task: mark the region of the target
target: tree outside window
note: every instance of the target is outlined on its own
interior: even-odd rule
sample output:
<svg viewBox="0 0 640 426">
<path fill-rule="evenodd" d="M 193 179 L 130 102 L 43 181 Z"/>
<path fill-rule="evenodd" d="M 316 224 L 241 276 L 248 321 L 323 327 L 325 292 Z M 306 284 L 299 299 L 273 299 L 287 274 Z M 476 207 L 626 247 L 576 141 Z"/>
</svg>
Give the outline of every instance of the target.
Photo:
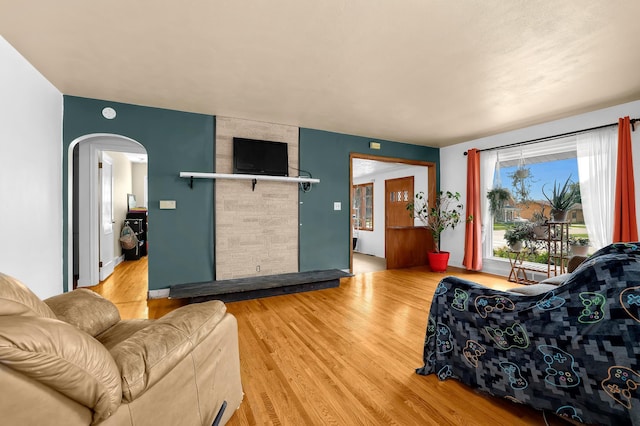
<svg viewBox="0 0 640 426">
<path fill-rule="evenodd" d="M 373 231 L 374 222 L 373 221 L 373 183 L 364 183 L 366 184 L 353 185 L 353 205 L 352 207 L 353 225 L 356 229 Z"/>
</svg>

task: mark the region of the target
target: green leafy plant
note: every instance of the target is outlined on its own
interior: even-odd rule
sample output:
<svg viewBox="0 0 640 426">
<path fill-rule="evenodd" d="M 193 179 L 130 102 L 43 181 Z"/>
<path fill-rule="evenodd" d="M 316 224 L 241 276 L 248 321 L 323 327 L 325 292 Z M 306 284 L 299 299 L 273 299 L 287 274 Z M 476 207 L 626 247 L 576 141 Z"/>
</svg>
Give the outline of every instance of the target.
<svg viewBox="0 0 640 426">
<path fill-rule="evenodd" d="M 549 219 L 545 214 L 545 208 L 543 205 L 542 207 L 539 211 L 535 211 L 532 215 L 532 221 L 534 224 L 541 225 L 546 223 Z"/>
<path fill-rule="evenodd" d="M 519 223 L 512 227 L 506 230 L 504 236 L 505 242 L 506 240 L 510 247 L 514 245 L 518 242 L 523 242 L 531 240 L 534 238 L 533 226 L 529 223 Z"/>
<path fill-rule="evenodd" d="M 535 262 L 543 264 L 547 264 L 549 256 L 548 251 L 543 251 L 539 253 L 533 253 L 528 251 L 520 257 L 523 261 Z M 506 258 L 510 258 L 510 251 L 505 247 L 497 248 L 493 250 L 494 257 Z"/>
<path fill-rule="evenodd" d="M 487 192 L 487 198 L 489 201 L 489 206 L 491 214 L 496 218 L 499 216 L 505 204 L 512 199 L 511 193 L 508 189 L 500 187 L 496 187 Z"/>
<path fill-rule="evenodd" d="M 555 180 L 551 195 L 548 195 L 545 191 L 545 185 L 543 185 L 542 190 L 543 196 L 549 201 L 552 211 L 552 215 L 554 212 L 565 212 L 580 199 L 579 187 L 571 182 L 571 177 L 570 175 L 564 183 L 565 184 L 560 184 Z"/>
<path fill-rule="evenodd" d="M 429 207 L 427 198 L 423 192 L 419 192 L 415 196 L 414 202 L 407 204 L 406 208 L 410 211 L 412 217 L 420 219 L 430 231 L 433 237 L 434 243 L 434 251 L 439 252 L 439 245 L 441 233 L 448 228 L 454 229 L 463 219 L 463 205 L 460 201 L 461 194 L 457 192 L 455 193 L 448 191 L 441 191 L 435 200 L 434 207 Z M 469 216 L 465 221 L 471 221 L 473 216 Z"/>
<path fill-rule="evenodd" d="M 534 181 L 529 168 L 522 165 L 513 172 L 506 175 L 512 180 L 513 197 L 517 203 L 524 204 L 528 204 L 530 201 L 531 186 Z"/>
<path fill-rule="evenodd" d="M 540 210 L 536 211 L 532 214 L 532 219 L 533 229 L 534 235 L 538 238 L 546 238 L 548 230 L 546 224 L 549 219 L 545 214 L 545 208 L 543 205 Z"/>
<path fill-rule="evenodd" d="M 590 242 L 588 238 L 582 237 L 571 236 L 569 239 L 569 243 L 572 245 L 579 246 L 589 246 Z"/>
</svg>

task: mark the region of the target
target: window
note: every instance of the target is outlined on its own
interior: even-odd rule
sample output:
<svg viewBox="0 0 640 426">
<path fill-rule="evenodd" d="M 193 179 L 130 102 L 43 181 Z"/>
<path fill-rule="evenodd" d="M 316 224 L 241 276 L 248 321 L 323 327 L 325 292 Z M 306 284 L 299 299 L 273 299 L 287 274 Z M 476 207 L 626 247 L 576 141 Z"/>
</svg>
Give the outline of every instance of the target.
<svg viewBox="0 0 640 426">
<path fill-rule="evenodd" d="M 355 229 L 366 230 L 373 231 L 374 222 L 373 221 L 373 183 L 367 183 L 365 184 L 353 185 L 353 202 L 352 211 L 353 225 Z"/>
<path fill-rule="evenodd" d="M 492 247 L 485 247 L 485 253 L 490 250 L 488 257 L 507 257 L 507 244 L 504 238 L 505 231 L 519 223 L 530 223 L 534 225 L 549 217 L 551 208 L 544 194 L 550 194 L 556 181 L 561 184 L 569 179 L 572 185 L 578 185 L 578 170 L 574 138 L 561 141 L 553 141 L 553 146 L 543 143 L 526 146 L 522 148 L 501 150 L 495 157 L 496 167 L 493 182 L 509 191 L 510 199 L 504 202 L 500 210 L 493 218 L 491 238 Z M 579 199 L 571 208 L 568 218 L 570 224 L 569 233 L 573 236 L 587 237 L 582 207 Z M 524 260 L 535 262 L 546 263 L 546 250 L 543 244 L 532 242 L 530 247 L 531 255 Z"/>
<path fill-rule="evenodd" d="M 570 239 L 588 241 L 591 252 L 610 243 L 612 239 L 613 218 L 610 212 L 614 201 L 617 148 L 617 126 L 608 126 L 603 128 L 568 136 L 559 135 L 540 142 L 503 147 L 495 151 L 488 149 L 480 159 L 483 180 L 487 189 L 483 198 L 483 225 L 487 229 L 483 233 L 483 258 L 488 259 L 499 256 L 498 252 L 505 248 L 504 233 L 507 227 L 515 227 L 516 222 L 530 222 L 536 232 L 536 225 L 551 215 L 551 205 L 544 195 L 549 192 L 553 199 L 553 188 L 561 192 L 565 185 L 577 196 L 568 210 L 568 216 L 563 220 L 569 222 L 568 234 Z M 504 213 L 506 205 L 520 209 L 515 217 L 508 218 Z M 504 194 L 506 189 L 511 189 L 511 193 Z M 518 181 L 514 177 L 523 178 Z"/>
</svg>

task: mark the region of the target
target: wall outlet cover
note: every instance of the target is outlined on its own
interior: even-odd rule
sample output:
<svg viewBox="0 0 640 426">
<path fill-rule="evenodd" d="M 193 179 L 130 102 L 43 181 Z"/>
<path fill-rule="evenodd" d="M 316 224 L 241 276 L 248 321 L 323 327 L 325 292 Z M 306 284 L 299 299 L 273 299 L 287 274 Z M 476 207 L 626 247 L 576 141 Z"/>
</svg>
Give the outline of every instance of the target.
<svg viewBox="0 0 640 426">
<path fill-rule="evenodd" d="M 334 210 L 337 211 L 341 210 L 341 202 L 334 202 Z"/>
<path fill-rule="evenodd" d="M 159 208 L 162 209 L 176 209 L 176 201 L 174 200 L 160 200 L 159 204 Z"/>
</svg>

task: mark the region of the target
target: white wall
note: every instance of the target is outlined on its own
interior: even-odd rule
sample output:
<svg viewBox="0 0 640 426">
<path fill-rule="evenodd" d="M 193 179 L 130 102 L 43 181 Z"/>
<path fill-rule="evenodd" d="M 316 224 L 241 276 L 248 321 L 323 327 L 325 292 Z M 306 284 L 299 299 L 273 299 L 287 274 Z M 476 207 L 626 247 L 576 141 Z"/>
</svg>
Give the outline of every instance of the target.
<svg viewBox="0 0 640 426">
<path fill-rule="evenodd" d="M 147 198 L 146 188 L 145 183 L 147 180 L 147 169 L 148 171 L 147 163 L 140 163 L 136 162 L 131 164 L 132 192 L 136 197 L 137 207 L 148 207 Z"/>
<path fill-rule="evenodd" d="M 534 126 L 479 139 L 440 149 L 441 171 L 441 189 L 461 192 L 463 201 L 466 197 L 466 160 L 465 151 L 472 148 L 482 149 L 500 146 L 512 143 L 550 136 L 617 122 L 620 117 L 629 116 L 633 118 L 640 118 L 640 101 L 624 104 Z M 443 232 L 442 249 L 451 252 L 450 265 L 461 267 L 464 254 L 464 226 Z M 640 213 L 638 198 L 640 194 L 640 127 L 636 132 L 632 132 L 637 212 Z M 507 275 L 509 270 L 508 263 L 500 262 L 485 262 L 483 270 Z"/>
<path fill-rule="evenodd" d="M 385 180 L 410 176 L 414 176 L 414 193 L 422 191 L 426 194 L 428 193 L 428 168 L 424 166 L 403 165 L 390 171 L 367 176 L 359 179 L 354 178 L 353 183 L 358 184 L 373 182 L 374 186 L 374 231 L 368 231 L 358 230 L 358 241 L 356 251 L 361 253 L 373 255 L 379 257 L 385 257 Z M 424 226 L 417 218 L 415 224 L 418 226 Z"/>
<path fill-rule="evenodd" d="M 114 219 L 115 223 L 113 224 L 114 246 L 113 253 L 116 258 L 122 255 L 122 250 L 119 239 L 123 224 L 126 218 L 127 208 L 127 194 L 132 193 L 132 171 L 133 165 L 124 153 L 109 151 L 105 151 L 111 158 L 113 162 L 113 199 Z"/>
<path fill-rule="evenodd" d="M 0 194 L 2 198 L 0 205 L 0 272 L 16 277 L 42 298 L 63 293 L 62 244 L 62 124 L 63 99 L 62 94 L 16 51 L 4 38 L 0 37 L 0 131 Z"/>
</svg>

